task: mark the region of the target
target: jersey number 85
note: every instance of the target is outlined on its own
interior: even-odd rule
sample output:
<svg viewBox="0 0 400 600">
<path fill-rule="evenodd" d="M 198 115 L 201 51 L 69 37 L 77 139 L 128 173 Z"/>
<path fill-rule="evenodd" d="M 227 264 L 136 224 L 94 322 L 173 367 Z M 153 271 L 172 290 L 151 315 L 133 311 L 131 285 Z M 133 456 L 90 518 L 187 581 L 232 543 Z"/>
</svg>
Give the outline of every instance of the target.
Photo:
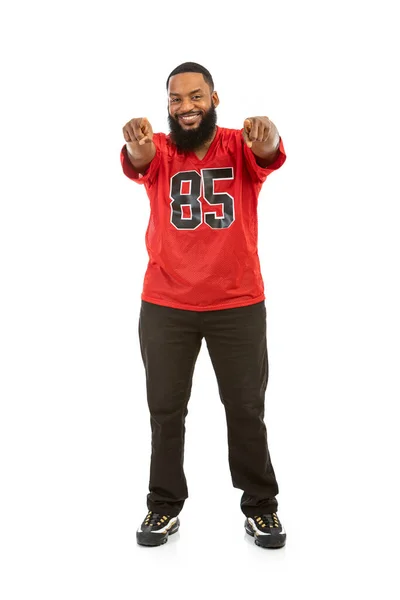
<svg viewBox="0 0 400 600">
<path fill-rule="evenodd" d="M 195 229 L 200 226 L 203 220 L 202 204 L 200 200 L 201 190 L 203 186 L 203 197 L 209 204 L 222 205 L 223 217 L 217 217 L 217 211 L 210 210 L 204 211 L 204 220 L 207 225 L 214 229 L 229 228 L 234 220 L 234 199 L 229 193 L 214 192 L 214 181 L 222 179 L 227 180 L 233 180 L 233 168 L 228 168 L 202 169 L 200 174 L 196 171 L 186 171 L 175 174 L 171 179 L 170 193 L 171 203 L 171 223 L 178 229 Z M 182 183 L 189 183 L 189 193 L 182 193 Z M 190 216 L 183 216 L 182 206 L 189 206 Z"/>
</svg>

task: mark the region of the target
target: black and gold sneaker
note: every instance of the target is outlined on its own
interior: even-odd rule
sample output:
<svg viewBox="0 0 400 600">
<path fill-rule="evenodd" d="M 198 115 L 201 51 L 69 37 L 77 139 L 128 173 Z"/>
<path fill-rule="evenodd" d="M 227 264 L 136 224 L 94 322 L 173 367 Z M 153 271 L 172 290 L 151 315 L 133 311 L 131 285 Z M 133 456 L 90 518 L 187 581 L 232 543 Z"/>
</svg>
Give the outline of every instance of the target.
<svg viewBox="0 0 400 600">
<path fill-rule="evenodd" d="M 169 515 L 162 515 L 153 511 L 149 511 L 146 517 L 139 528 L 136 533 L 137 543 L 146 546 L 158 546 L 167 542 L 169 534 L 172 534 L 179 530 L 180 522 L 177 516 L 172 517 Z"/>
<path fill-rule="evenodd" d="M 286 542 L 286 533 L 276 513 L 270 514 L 263 514 L 255 516 L 247 517 L 245 521 L 245 529 L 247 533 L 255 538 L 255 544 L 265 548 L 280 548 L 284 546 Z"/>
</svg>

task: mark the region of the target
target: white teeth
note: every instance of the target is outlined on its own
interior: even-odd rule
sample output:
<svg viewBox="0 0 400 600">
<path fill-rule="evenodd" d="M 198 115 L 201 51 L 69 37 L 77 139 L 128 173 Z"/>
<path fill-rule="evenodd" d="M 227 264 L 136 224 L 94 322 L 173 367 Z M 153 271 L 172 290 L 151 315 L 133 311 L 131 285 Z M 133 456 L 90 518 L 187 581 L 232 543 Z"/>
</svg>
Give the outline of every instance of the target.
<svg viewBox="0 0 400 600">
<path fill-rule="evenodd" d="M 186 116 L 181 116 L 180 118 L 186 121 L 191 121 L 197 118 L 198 116 L 198 114 L 194 115 Z"/>
</svg>

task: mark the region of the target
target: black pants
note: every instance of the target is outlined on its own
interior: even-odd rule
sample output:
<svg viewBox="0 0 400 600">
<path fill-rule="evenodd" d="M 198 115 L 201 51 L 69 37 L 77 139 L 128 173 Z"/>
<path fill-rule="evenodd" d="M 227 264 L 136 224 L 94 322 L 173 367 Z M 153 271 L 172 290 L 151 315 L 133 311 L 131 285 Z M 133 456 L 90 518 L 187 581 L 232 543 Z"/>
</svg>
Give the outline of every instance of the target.
<svg viewBox="0 0 400 600">
<path fill-rule="evenodd" d="M 188 494 L 187 484 L 183 468 L 184 453 L 185 419 L 188 412 L 187 406 L 191 392 L 193 374 L 203 337 L 206 341 L 209 353 L 217 379 L 220 398 L 225 408 L 228 435 L 229 463 L 233 486 L 244 491 L 240 503 L 241 511 L 248 516 L 276 511 L 278 488 L 268 449 L 266 427 L 264 421 L 264 406 L 268 375 L 268 363 L 266 337 L 266 312 L 265 301 L 245 307 L 202 312 L 176 309 L 142 301 L 139 322 L 140 346 L 146 374 L 146 385 L 152 435 L 150 476 L 147 509 L 163 514 L 175 516 L 181 511 Z"/>
</svg>

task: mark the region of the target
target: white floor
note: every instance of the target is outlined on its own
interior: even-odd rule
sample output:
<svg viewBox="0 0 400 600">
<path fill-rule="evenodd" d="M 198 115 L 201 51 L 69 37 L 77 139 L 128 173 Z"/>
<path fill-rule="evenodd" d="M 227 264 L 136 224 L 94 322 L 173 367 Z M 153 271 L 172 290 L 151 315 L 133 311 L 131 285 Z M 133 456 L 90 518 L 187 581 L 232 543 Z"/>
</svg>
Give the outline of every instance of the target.
<svg viewBox="0 0 400 600">
<path fill-rule="evenodd" d="M 2 598 L 6 600 L 38 598 L 64 600 L 123 600 L 160 596 L 173 599 L 202 598 L 206 595 L 240 599 L 257 594 L 270 598 L 319 600 L 368 598 L 399 599 L 397 524 L 394 504 L 386 500 L 384 508 L 361 502 L 357 490 L 350 490 L 342 505 L 330 495 L 324 475 L 317 479 L 311 469 L 304 472 L 309 486 L 296 493 L 297 480 L 295 471 L 289 473 L 283 455 L 274 462 L 280 465 L 281 493 L 279 513 L 287 532 L 287 546 L 279 550 L 267 550 L 257 547 L 244 530 L 244 518 L 239 509 L 240 491 L 231 487 L 228 467 L 222 450 L 203 469 L 193 450 L 199 436 L 191 429 L 186 469 L 189 486 L 189 497 L 180 515 L 181 527 L 163 546 L 152 549 L 136 545 L 135 532 L 147 510 L 144 500 L 126 469 L 132 465 L 127 455 L 122 457 L 123 443 L 109 449 L 114 462 L 107 462 L 107 447 L 102 456 L 88 460 L 90 448 L 80 465 L 72 447 L 70 462 L 62 462 L 59 473 L 51 470 L 51 458 L 38 469 L 25 488 L 14 473 L 15 495 L 10 487 L 8 496 L 14 501 L 2 509 Z M 147 460 L 143 452 L 143 465 L 134 468 L 144 485 L 147 477 Z M 68 471 L 68 464 L 75 466 L 73 471 Z M 213 448 L 212 433 L 208 442 Z M 225 506 L 217 510 L 219 501 Z M 379 497 L 370 497 L 374 504 Z"/>
<path fill-rule="evenodd" d="M 380 511 L 361 511 L 362 516 L 344 509 L 335 511 L 329 506 L 313 506 L 309 510 L 301 509 L 303 498 L 298 508 L 293 501 L 285 501 L 285 510 L 279 512 L 287 532 L 287 544 L 283 549 L 275 550 L 262 549 L 255 545 L 253 539 L 245 533 L 242 516 L 233 506 L 217 514 L 210 506 L 202 511 L 198 502 L 181 512 L 181 530 L 172 536 L 165 545 L 159 548 L 132 547 L 132 569 L 150 582 L 159 576 L 169 582 L 163 588 L 164 598 L 200 597 L 205 594 L 239 598 L 260 594 L 267 598 L 305 598 L 310 599 L 399 598 L 399 586 L 395 578 L 398 554 L 396 540 L 382 524 L 385 520 Z"/>
<path fill-rule="evenodd" d="M 3 426 L 2 479 L 5 491 L 0 497 L 0 546 L 1 560 L 0 597 L 5 600 L 127 600 L 158 597 L 175 600 L 206 597 L 242 598 L 257 595 L 267 598 L 321 600 L 400 599 L 398 576 L 399 551 L 398 486 L 395 466 L 396 420 L 389 421 L 379 409 L 361 410 L 362 396 L 351 405 L 351 380 L 344 396 L 340 392 L 340 381 L 333 393 L 314 372 L 313 378 L 299 369 L 296 378 L 285 378 L 276 362 L 267 393 L 267 425 L 271 455 L 280 488 L 278 512 L 287 532 L 287 546 L 279 550 L 260 549 L 244 531 L 244 517 L 240 510 L 241 491 L 232 487 L 228 461 L 225 415 L 205 347 L 198 358 L 186 422 L 185 467 L 189 496 L 180 514 L 181 528 L 162 547 L 146 548 L 136 545 L 136 530 L 147 512 L 146 500 L 150 453 L 150 428 L 143 375 L 138 355 L 135 387 L 127 385 L 128 364 L 118 367 L 125 378 L 120 381 L 106 370 L 101 378 L 83 379 L 84 388 L 71 379 L 66 390 L 54 377 L 56 397 L 54 401 L 49 385 L 45 396 L 32 402 L 27 389 L 22 412 L 18 399 L 8 405 L 7 431 Z"/>
</svg>

